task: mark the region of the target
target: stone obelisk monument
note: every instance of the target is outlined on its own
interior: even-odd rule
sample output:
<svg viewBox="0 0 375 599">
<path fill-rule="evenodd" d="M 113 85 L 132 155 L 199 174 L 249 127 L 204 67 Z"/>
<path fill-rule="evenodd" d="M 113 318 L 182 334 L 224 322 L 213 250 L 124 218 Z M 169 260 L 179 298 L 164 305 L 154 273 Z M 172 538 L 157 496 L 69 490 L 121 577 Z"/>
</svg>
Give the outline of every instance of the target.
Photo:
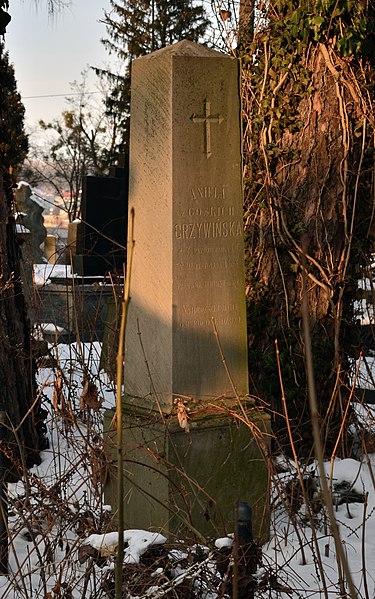
<svg viewBox="0 0 375 599">
<path fill-rule="evenodd" d="M 128 261 L 127 276 L 131 276 L 130 295 L 125 345 L 124 395 L 125 483 L 124 511 L 127 526 L 145 528 L 153 527 L 184 536 L 199 533 L 214 535 L 233 528 L 233 506 L 237 500 L 247 501 L 253 505 L 255 535 L 264 539 L 267 531 L 267 467 L 253 433 L 255 428 L 268 429 L 268 419 L 260 416 L 247 396 L 248 390 L 241 154 L 241 124 L 238 65 L 235 59 L 186 40 L 136 60 L 132 67 L 129 200 L 130 214 L 134 214 L 134 248 L 132 266 Z M 251 427 L 240 423 L 239 414 L 251 421 Z"/>
</svg>

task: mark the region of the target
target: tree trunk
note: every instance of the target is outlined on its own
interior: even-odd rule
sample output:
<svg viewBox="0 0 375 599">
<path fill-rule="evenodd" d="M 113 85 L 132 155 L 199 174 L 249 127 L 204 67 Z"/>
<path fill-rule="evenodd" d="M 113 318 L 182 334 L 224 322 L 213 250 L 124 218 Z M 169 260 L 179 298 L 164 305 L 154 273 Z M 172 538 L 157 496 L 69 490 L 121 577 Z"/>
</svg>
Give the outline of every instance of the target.
<svg viewBox="0 0 375 599">
<path fill-rule="evenodd" d="M 254 33 L 255 13 L 255 0 L 240 0 L 239 15 L 238 38 L 238 49 L 242 51 L 249 47 L 253 40 Z"/>
<path fill-rule="evenodd" d="M 335 444 L 348 398 L 348 357 L 358 356 L 360 335 L 352 317 L 360 266 L 364 264 L 370 249 L 368 238 L 374 195 L 373 130 L 370 117 L 371 103 L 360 90 L 366 79 L 365 71 L 354 74 L 350 61 L 341 60 L 328 44 L 309 44 L 301 54 L 282 55 L 284 62 L 273 60 L 278 52 L 270 40 L 263 45 L 264 54 L 258 53 L 259 81 L 254 81 L 251 64 L 244 77 L 246 182 L 247 186 L 246 211 L 249 341 L 249 366 L 253 392 L 269 403 L 275 412 L 274 427 L 280 445 L 288 445 L 284 408 L 281 399 L 280 376 L 285 387 L 286 403 L 295 442 L 305 457 L 312 451 L 311 431 L 304 357 L 304 343 L 301 324 L 302 272 L 307 272 L 307 290 L 315 374 L 323 442 L 328 454 Z M 276 366 L 275 339 L 280 347 L 281 369 Z M 305 256 L 301 246 L 307 241 L 308 249 Z"/>
<path fill-rule="evenodd" d="M 1 443 L 2 457 L 6 462 L 6 480 L 16 480 L 22 473 L 23 469 L 39 461 L 38 453 L 43 443 L 43 425 L 40 412 L 40 402 L 37 398 L 35 380 L 35 366 L 31 350 L 31 340 L 30 325 L 27 314 L 20 276 L 20 250 L 15 232 L 15 225 L 11 210 L 12 200 L 12 190 L 9 176 L 5 176 L 0 179 L 0 292 L 1 296 L 0 307 L 0 412 L 6 412 L 6 439 Z"/>
</svg>

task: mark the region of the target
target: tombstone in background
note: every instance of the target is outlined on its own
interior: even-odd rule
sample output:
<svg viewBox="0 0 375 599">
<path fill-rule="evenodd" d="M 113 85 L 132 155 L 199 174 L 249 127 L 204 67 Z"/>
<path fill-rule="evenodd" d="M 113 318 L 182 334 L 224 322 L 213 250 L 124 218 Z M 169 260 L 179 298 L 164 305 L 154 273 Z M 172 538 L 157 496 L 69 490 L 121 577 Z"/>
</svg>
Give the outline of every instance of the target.
<svg viewBox="0 0 375 599">
<path fill-rule="evenodd" d="M 37 198 L 33 195 L 31 187 L 28 183 L 20 182 L 14 192 L 16 228 L 17 234 L 21 247 L 22 261 L 20 267 L 24 295 L 28 309 L 28 314 L 32 321 L 35 321 L 36 315 L 36 309 L 33 284 L 33 265 L 39 263 L 43 262 L 43 255 L 41 247 L 47 236 L 47 231 L 44 225 L 44 220 L 42 215 L 43 209 L 43 205 L 39 203 Z"/>
<path fill-rule="evenodd" d="M 89 282 L 84 278 L 74 275 L 70 265 L 48 264 L 44 269 L 41 265 L 36 274 L 37 320 L 44 332 L 49 334 L 44 336 L 50 341 L 55 340 L 56 336 L 54 332 L 50 335 L 51 328 L 49 325 L 53 324 L 61 333 L 58 337 L 58 342 L 73 342 L 78 338 L 82 341 L 89 342 L 102 340 L 107 318 L 108 306 L 107 308 L 108 299 L 113 296 L 113 289 L 111 284 L 103 279 L 100 284 Z"/>
<path fill-rule="evenodd" d="M 253 504 L 256 536 L 264 540 L 268 533 L 268 473 L 264 454 L 267 450 L 267 436 L 258 443 L 253 431 L 269 432 L 269 418 L 255 410 L 254 403 L 247 399 L 248 388 L 244 258 L 239 83 L 238 65 L 235 59 L 187 41 L 183 41 L 136 60 L 132 67 L 129 209 L 134 211 L 134 249 L 126 336 L 124 381 L 125 527 L 154 527 L 178 534 L 188 534 L 195 530 L 207 535 L 217 535 L 233 529 L 232 514 L 237 499 Z M 115 495 L 112 488 L 109 492 L 114 505 Z M 188 417 L 189 430 L 182 428 Z M 243 397 L 240 408 L 237 395 Z M 107 413 L 109 423 L 114 414 Z"/>
<path fill-rule="evenodd" d="M 102 276 L 108 271 L 122 273 L 125 256 L 127 221 L 128 180 L 128 166 L 124 156 L 122 156 L 122 165 L 112 168 L 111 176 L 106 177 L 88 176 L 84 178 L 81 205 L 81 225 L 76 224 L 76 238 L 74 242 L 71 232 L 68 248 L 72 250 L 74 271 L 81 276 L 89 277 Z M 74 244 L 78 245 L 75 249 Z"/>
<path fill-rule="evenodd" d="M 66 261 L 69 265 L 71 262 L 72 256 L 82 255 L 83 248 L 82 247 L 82 232 L 83 224 L 80 219 L 76 219 L 68 224 L 68 233 Z"/>
<path fill-rule="evenodd" d="M 106 275 L 109 271 L 113 273 L 117 270 L 122 275 L 125 258 L 124 248 L 126 243 L 127 219 L 127 194 L 128 182 L 127 169 L 123 160 L 122 166 L 111 168 L 111 176 L 105 177 L 88 176 L 84 179 L 81 206 L 83 220 L 76 220 L 69 224 L 66 258 L 67 265 L 66 269 L 52 269 L 47 285 L 40 285 L 37 292 L 40 299 L 40 318 L 43 323 L 53 322 L 66 331 L 65 340 L 74 340 L 77 336 L 84 341 L 102 341 L 108 321 L 108 312 L 114 292 L 113 285 Z"/>
<path fill-rule="evenodd" d="M 44 243 L 44 253 L 43 251 L 44 256 L 48 262 L 49 263 L 54 265 L 57 261 L 57 240 L 55 236 L 53 235 L 47 235 L 45 240 Z"/>
<path fill-rule="evenodd" d="M 16 211 L 16 222 L 25 227 L 30 231 L 29 243 L 30 245 L 31 259 L 34 264 L 43 262 L 43 255 L 41 247 L 47 235 L 47 231 L 44 225 L 44 220 L 42 214 L 44 207 L 39 203 L 37 198 L 33 196 L 31 187 L 28 183 L 20 182 L 14 192 Z"/>
</svg>

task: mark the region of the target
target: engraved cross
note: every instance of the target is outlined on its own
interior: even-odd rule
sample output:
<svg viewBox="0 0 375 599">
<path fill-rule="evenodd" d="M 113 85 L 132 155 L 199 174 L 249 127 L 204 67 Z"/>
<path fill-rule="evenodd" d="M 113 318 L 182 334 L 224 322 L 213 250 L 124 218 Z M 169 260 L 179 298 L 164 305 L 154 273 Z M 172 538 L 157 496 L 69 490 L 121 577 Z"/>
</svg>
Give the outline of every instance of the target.
<svg viewBox="0 0 375 599">
<path fill-rule="evenodd" d="M 207 158 L 211 157 L 212 152 L 211 147 L 211 124 L 216 123 L 221 124 L 225 118 L 219 114 L 211 115 L 211 104 L 207 97 L 204 100 L 204 115 L 198 115 L 195 113 L 190 117 L 193 123 L 204 123 L 205 127 L 204 132 L 204 152 Z"/>
</svg>

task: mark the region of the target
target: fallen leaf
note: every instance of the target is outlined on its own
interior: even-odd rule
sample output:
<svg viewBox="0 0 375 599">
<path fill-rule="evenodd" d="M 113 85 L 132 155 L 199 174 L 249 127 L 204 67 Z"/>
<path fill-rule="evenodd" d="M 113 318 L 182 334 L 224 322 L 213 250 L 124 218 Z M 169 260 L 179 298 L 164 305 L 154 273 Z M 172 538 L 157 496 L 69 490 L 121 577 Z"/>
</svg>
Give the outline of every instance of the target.
<svg viewBox="0 0 375 599">
<path fill-rule="evenodd" d="M 90 408 L 96 412 L 100 410 L 104 400 L 98 397 L 98 389 L 95 384 L 94 384 L 88 380 L 85 381 L 82 393 L 80 397 L 80 409 L 82 410 L 86 407 Z"/>
<path fill-rule="evenodd" d="M 65 411 L 65 401 L 63 393 L 63 381 L 60 373 L 54 381 L 53 396 L 53 405 L 55 412 Z"/>
<path fill-rule="evenodd" d="M 231 18 L 231 12 L 227 10 L 220 10 L 220 16 L 223 21 L 225 21 Z"/>
</svg>

